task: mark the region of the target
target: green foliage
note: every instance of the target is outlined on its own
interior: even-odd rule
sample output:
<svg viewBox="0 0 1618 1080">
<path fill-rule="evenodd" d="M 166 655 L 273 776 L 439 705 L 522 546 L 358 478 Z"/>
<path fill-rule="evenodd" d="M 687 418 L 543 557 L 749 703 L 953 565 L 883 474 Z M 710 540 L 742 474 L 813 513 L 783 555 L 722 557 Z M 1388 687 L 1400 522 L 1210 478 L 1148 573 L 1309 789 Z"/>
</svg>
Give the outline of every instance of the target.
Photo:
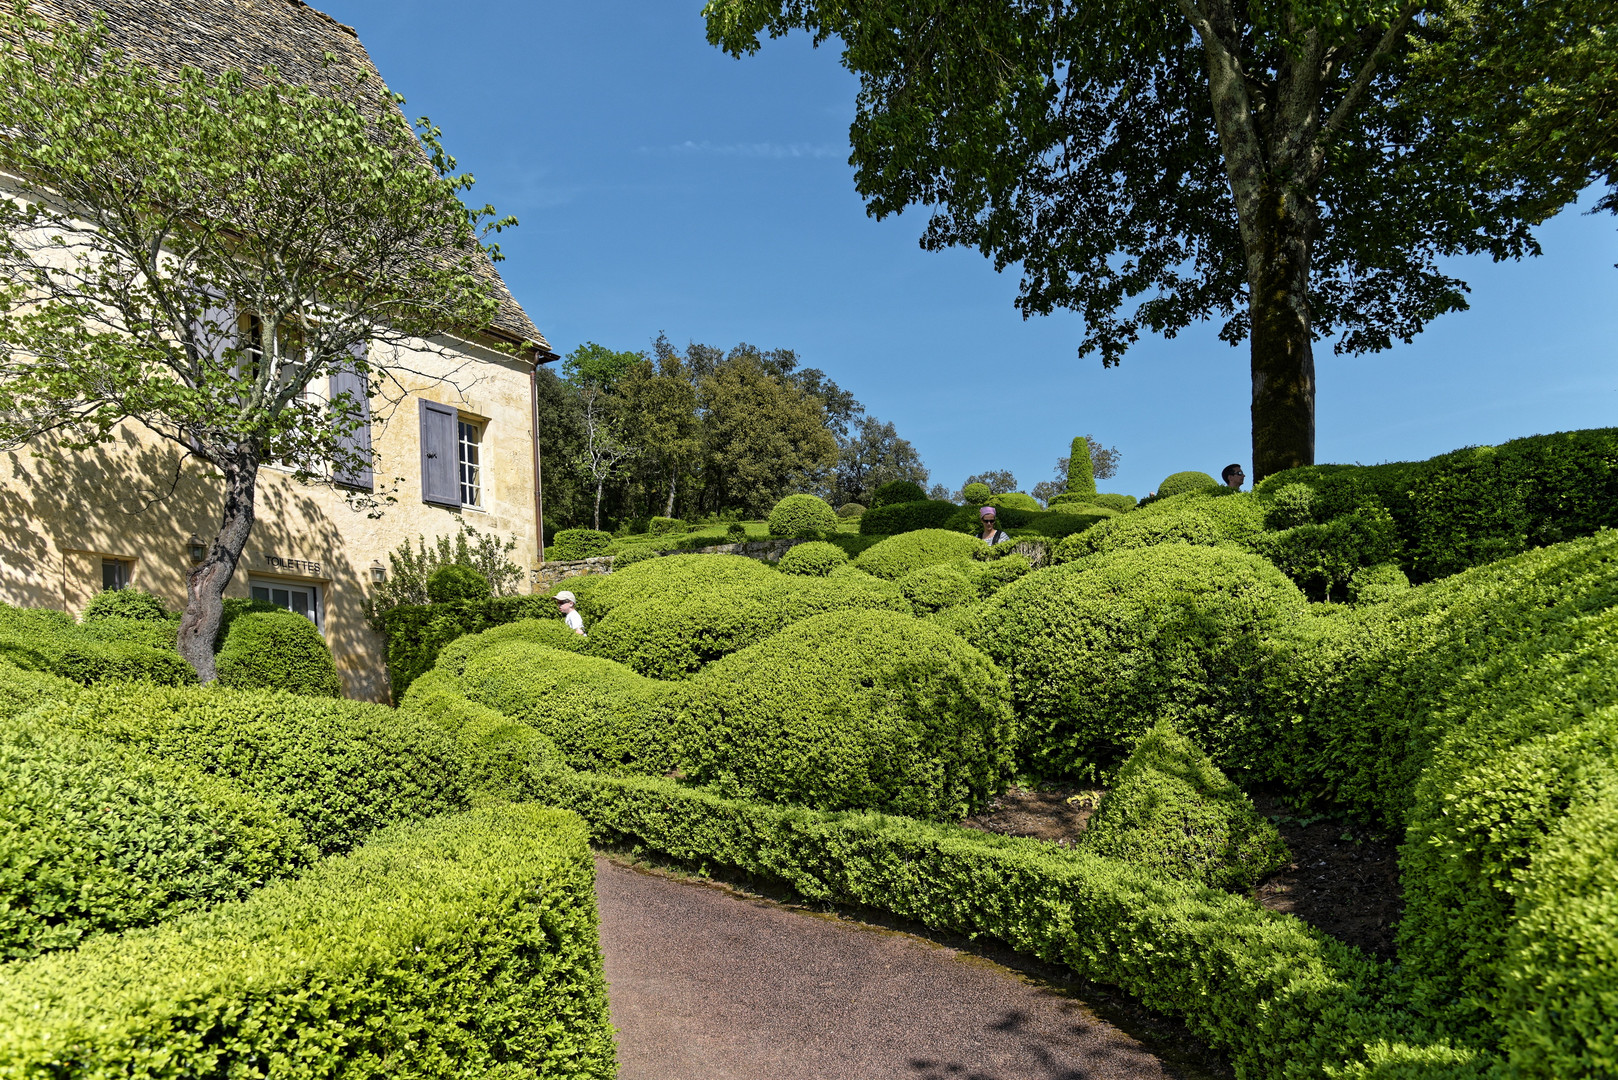
<svg viewBox="0 0 1618 1080">
<path fill-rule="evenodd" d="M 173 620 L 175 616 L 160 597 L 137 589 L 123 588 L 102 591 L 91 598 L 81 616 L 81 621 L 87 623 L 109 618 L 119 618 L 129 620 L 168 622 Z"/>
<path fill-rule="evenodd" d="M 1300 1080 L 1328 1073 L 1380 1080 L 1474 1076 L 1485 1055 L 1448 1046 L 1379 994 L 1388 968 L 1294 918 L 1265 911 L 1245 898 L 1170 879 L 1142 868 L 1034 840 L 874 814 L 831 813 L 724 798 L 661 778 L 613 778 L 549 769 L 535 776 L 530 797 L 574 810 L 585 818 L 596 842 L 638 846 L 682 861 L 719 864 L 785 883 L 809 901 L 869 905 L 944 932 L 1004 941 L 1022 954 L 1069 968 L 1079 977 L 1119 987 L 1155 1010 L 1180 1016 L 1197 1036 L 1229 1054 L 1240 1075 Z"/>
<path fill-rule="evenodd" d="M 240 692 L 218 689 L 112 686 L 85 689 L 72 700 L 45 704 L 31 717 L 43 724 L 111 740 L 155 757 L 226 777 L 298 822 L 322 854 L 348 849 L 383 824 L 420 819 L 466 806 L 461 757 L 453 741 L 432 725 L 382 706 L 264 692 Z"/>
<path fill-rule="evenodd" d="M 79 624 L 75 637 L 110 644 L 131 643 L 171 653 L 177 652 L 178 618 L 174 617 L 163 621 L 106 616 Z"/>
<path fill-rule="evenodd" d="M 1081 839 L 1081 848 L 1152 870 L 1168 877 L 1197 882 L 1244 894 L 1287 861 L 1287 851 L 1274 825 L 1257 813 L 1248 797 L 1220 771 L 1195 744 L 1166 723 L 1160 723 L 1146 733 L 1119 770 Z"/>
<path fill-rule="evenodd" d="M 1304 524 L 1262 536 L 1255 546 L 1314 599 L 1332 600 L 1334 594 L 1340 598 L 1348 591 L 1352 578 L 1366 568 L 1390 562 L 1400 549 L 1395 523 L 1387 511 L 1377 508 L 1363 510 L 1337 517 L 1323 524 Z"/>
<path fill-rule="evenodd" d="M 664 552 L 651 543 L 614 545 L 612 552 L 614 570 L 620 570 L 635 563 L 658 557 Z"/>
<path fill-rule="evenodd" d="M 660 679 L 684 679 L 712 661 L 772 635 L 788 624 L 820 612 L 883 609 L 909 613 L 912 607 L 895 586 L 863 574 L 850 577 L 819 577 L 777 573 L 762 562 L 737 556 L 695 555 L 667 557 L 612 574 L 579 601 L 590 626 L 591 651 L 596 655 L 620 661 L 641 674 Z"/>
<path fill-rule="evenodd" d="M 329 648 L 319 630 L 309 619 L 297 613 L 280 610 L 249 612 L 232 621 L 216 660 L 219 685 L 240 690 L 282 690 L 296 694 L 320 697 L 340 697 L 342 689 Z"/>
<path fill-rule="evenodd" d="M 461 688 L 459 674 L 440 667 L 415 680 L 399 709 L 429 722 L 455 739 L 464 758 L 466 783 L 474 805 L 496 801 L 520 801 L 526 798 L 526 777 L 530 769 L 561 760 L 554 742 L 531 726 L 467 698 Z"/>
<path fill-rule="evenodd" d="M 962 502 L 975 508 L 985 505 L 994 493 L 986 483 L 978 482 L 965 484 L 961 492 Z"/>
<path fill-rule="evenodd" d="M 1133 496 L 1121 494 L 1097 493 L 1075 501 L 1085 502 L 1121 513 L 1134 509 L 1136 505 L 1136 500 Z M 1058 497 L 1057 501 L 1065 501 Z"/>
<path fill-rule="evenodd" d="M 983 808 L 1008 782 L 1016 738 L 1003 676 L 983 655 L 953 635 L 908 616 L 882 611 L 849 611 L 816 615 L 709 666 L 688 684 L 679 710 L 683 768 L 691 780 L 730 796 L 756 797 L 829 809 L 875 809 L 929 819 L 953 820 Z"/>
<path fill-rule="evenodd" d="M 387 661 L 393 701 L 400 701 L 413 681 L 433 666 L 442 648 L 464 635 L 478 633 L 489 628 L 523 619 L 542 618 L 556 619 L 555 603 L 550 597 L 529 595 L 458 603 L 423 605 L 401 605 L 388 610 L 383 617 L 383 632 L 387 641 Z M 570 579 L 567 585 L 575 586 L 576 582 Z"/>
<path fill-rule="evenodd" d="M 0 720 L 7 720 L 47 702 L 70 700 L 81 690 L 79 685 L 61 677 L 33 670 L 25 670 L 0 659 Z"/>
<path fill-rule="evenodd" d="M 865 513 L 867 508 L 862 504 L 855 502 L 848 502 L 837 508 L 837 513 L 839 518 L 845 520 L 861 517 Z"/>
<path fill-rule="evenodd" d="M 793 494 L 781 499 L 768 514 L 768 525 L 770 536 L 778 538 L 805 539 L 815 539 L 836 529 L 838 520 L 835 511 L 823 500 L 816 496 L 807 494 Z"/>
<path fill-rule="evenodd" d="M 461 601 L 475 601 L 491 598 L 492 592 L 489 580 L 475 569 L 463 565 L 448 564 L 436 568 L 429 577 L 427 586 L 428 598 L 431 603 L 443 603 Z"/>
<path fill-rule="evenodd" d="M 126 640 L 104 641 L 93 622 L 89 627 L 79 627 L 64 612 L 0 606 L 0 659 L 22 669 L 53 674 L 83 685 L 118 680 L 142 681 L 164 685 L 184 685 L 196 682 L 195 671 L 171 649 L 164 650 Z"/>
<path fill-rule="evenodd" d="M 746 543 L 749 539 L 749 533 L 744 523 L 734 522 L 727 527 L 725 537 L 728 542 L 733 544 Z"/>
<path fill-rule="evenodd" d="M 1195 470 L 1175 473 L 1168 476 L 1156 488 L 1157 498 L 1167 498 L 1204 488 L 1210 488 L 1223 486 L 1209 474 Z"/>
<path fill-rule="evenodd" d="M 778 569 L 787 573 L 806 576 L 823 577 L 828 575 L 839 566 L 846 565 L 849 561 L 848 555 L 839 546 L 823 541 L 813 541 L 794 545 L 782 557 L 777 564 Z"/>
<path fill-rule="evenodd" d="M 1035 497 L 1019 491 L 1014 491 L 992 495 L 985 504 L 994 506 L 997 510 L 1002 511 L 1007 509 L 1020 510 L 1036 513 L 1042 512 L 1045 508 Z"/>
<path fill-rule="evenodd" d="M 138 927 L 244 896 L 268 880 L 294 872 L 314 856 L 298 824 L 229 782 L 92 737 L 23 719 L 0 721 L 0 958 L 14 960 L 57 949 L 77 947 L 88 934 Z"/>
<path fill-rule="evenodd" d="M 375 587 L 370 602 L 370 618 L 373 628 L 383 633 L 386 612 L 397 606 L 432 603 L 427 584 L 433 573 L 441 567 L 451 565 L 469 568 L 480 574 L 489 582 L 492 593 L 497 597 L 515 595 L 526 577 L 523 568 L 512 562 L 509 556 L 516 546 L 515 539 L 503 540 L 492 534 L 482 534 L 462 521 L 454 538 L 439 535 L 430 548 L 424 536 L 419 538 L 419 551 L 409 539 L 389 555 L 390 571 L 386 580 Z"/>
<path fill-rule="evenodd" d="M 924 566 L 905 574 L 898 582 L 900 590 L 914 606 L 917 614 L 928 615 L 947 608 L 981 599 L 980 590 L 973 573 L 974 563 L 969 560 L 958 559 Z"/>
<path fill-rule="evenodd" d="M 1348 582 L 1348 600 L 1353 603 L 1381 603 L 1395 598 L 1410 588 L 1409 579 L 1396 563 L 1385 562 L 1356 569 Z"/>
<path fill-rule="evenodd" d="M 997 508 L 997 523 L 1001 529 L 1019 538 L 1041 536 L 1057 539 L 1081 532 L 1115 515 L 1114 511 L 1089 504 L 1055 503 L 1048 512 L 1038 508 L 1031 510 L 1015 500 L 1006 502 L 1007 496 L 994 496 L 986 503 Z M 958 509 L 947 521 L 944 527 L 959 532 L 981 535 L 980 506 L 969 506 Z"/>
<path fill-rule="evenodd" d="M 546 549 L 546 558 L 561 561 L 572 561 L 605 555 L 612 542 L 612 535 L 604 531 L 589 529 L 566 529 L 556 533 L 553 545 Z"/>
<path fill-rule="evenodd" d="M 567 1080 L 610 1080 L 616 1069 L 596 920 L 593 862 L 582 823 L 570 812 L 506 805 L 391 830 L 348 857 L 325 861 L 296 880 L 263 888 L 247 900 L 11 967 L 0 991 L 0 1073 L 37 1076 L 61 1069 L 66 1046 L 76 1075 L 172 1080 L 205 1072 L 233 1076 L 267 1072 L 293 1080 L 362 1074 L 423 1078 L 456 1075 Z"/>
<path fill-rule="evenodd" d="M 954 503 L 938 500 L 896 504 L 870 510 L 860 517 L 859 530 L 861 535 L 894 535 L 916 530 L 943 528 L 959 509 Z"/>
<path fill-rule="evenodd" d="M 1170 544 L 1097 556 L 1082 563 L 1036 570 L 998 591 L 978 620 L 974 642 L 1008 672 L 1015 709 L 1025 728 L 1023 752 L 1027 770 L 1053 780 L 1090 780 L 1119 761 L 1158 717 L 1173 722 L 1221 760 L 1252 736 L 1239 704 L 1250 697 L 1262 638 L 1304 615 L 1307 603 L 1293 584 L 1262 558 L 1227 549 Z"/>
<path fill-rule="evenodd" d="M 661 536 L 681 533 L 687 530 L 688 526 L 686 522 L 678 518 L 655 516 L 649 520 L 647 531 L 650 536 Z"/>
<path fill-rule="evenodd" d="M 1263 535 L 1263 507 L 1253 496 L 1220 488 L 1215 492 L 1197 492 L 1155 501 L 1139 510 L 1097 523 L 1094 527 L 1067 537 L 1056 545 L 1051 556 L 1053 563 L 1071 562 L 1098 554 L 1143 548 L 1170 543 L 1231 547 L 1248 551 L 1257 548 Z"/>
<path fill-rule="evenodd" d="M 1077 436 L 1072 440 L 1068 464 L 1065 487 L 1065 494 L 1079 497 L 1082 501 L 1092 501 L 1097 492 L 1094 470 L 1089 442 L 1084 436 Z"/>
<path fill-rule="evenodd" d="M 925 501 L 928 493 L 921 485 L 909 480 L 894 480 L 879 486 L 872 495 L 869 504 L 872 509 L 894 504 Z"/>
<path fill-rule="evenodd" d="M 972 557 L 978 553 L 987 550 L 988 545 L 977 538 L 941 528 L 928 528 L 906 532 L 883 541 L 861 553 L 854 561 L 855 567 L 882 578 L 896 580 L 920 568 L 937 563 Z"/>
</svg>

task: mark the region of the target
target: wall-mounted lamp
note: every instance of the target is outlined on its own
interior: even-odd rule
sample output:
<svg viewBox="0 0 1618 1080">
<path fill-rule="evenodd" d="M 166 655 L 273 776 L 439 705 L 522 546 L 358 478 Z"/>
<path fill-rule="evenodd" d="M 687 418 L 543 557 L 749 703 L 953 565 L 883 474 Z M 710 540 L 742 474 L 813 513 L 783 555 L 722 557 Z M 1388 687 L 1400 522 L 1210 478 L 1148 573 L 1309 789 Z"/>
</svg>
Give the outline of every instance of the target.
<svg viewBox="0 0 1618 1080">
<path fill-rule="evenodd" d="M 376 584 L 382 584 L 386 582 L 387 578 L 387 569 L 377 560 L 373 560 L 370 571 L 372 581 Z"/>
<path fill-rule="evenodd" d="M 187 541 L 187 552 L 192 564 L 199 564 L 207 557 L 207 546 L 194 532 Z"/>
</svg>

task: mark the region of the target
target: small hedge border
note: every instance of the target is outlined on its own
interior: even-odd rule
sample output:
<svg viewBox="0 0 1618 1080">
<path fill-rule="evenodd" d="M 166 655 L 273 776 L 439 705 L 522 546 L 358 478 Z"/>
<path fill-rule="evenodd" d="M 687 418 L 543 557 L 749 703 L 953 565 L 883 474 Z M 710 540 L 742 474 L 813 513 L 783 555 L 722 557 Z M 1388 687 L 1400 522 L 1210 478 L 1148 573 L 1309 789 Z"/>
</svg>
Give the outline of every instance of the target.
<svg viewBox="0 0 1618 1080">
<path fill-rule="evenodd" d="M 440 604 L 401 605 L 382 614 L 383 632 L 386 638 L 388 671 L 393 702 L 399 702 L 416 678 L 433 667 L 442 648 L 460 637 L 524 619 L 557 617 L 556 604 L 549 596 L 526 595 Z"/>
</svg>

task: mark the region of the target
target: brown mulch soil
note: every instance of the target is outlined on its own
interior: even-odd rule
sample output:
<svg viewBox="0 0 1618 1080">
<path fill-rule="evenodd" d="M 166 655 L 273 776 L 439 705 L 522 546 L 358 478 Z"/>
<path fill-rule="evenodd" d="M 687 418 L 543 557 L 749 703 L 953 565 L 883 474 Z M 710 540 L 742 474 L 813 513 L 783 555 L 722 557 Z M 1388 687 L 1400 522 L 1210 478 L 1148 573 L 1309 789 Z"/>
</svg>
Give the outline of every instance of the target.
<svg viewBox="0 0 1618 1080">
<path fill-rule="evenodd" d="M 1259 885 L 1254 899 L 1268 910 L 1289 913 L 1335 937 L 1386 959 L 1393 957 L 1393 930 L 1402 910 L 1396 845 L 1387 838 L 1337 818 L 1299 817 L 1280 796 L 1260 793 L 1252 797 L 1257 810 L 1275 821 L 1293 860 Z M 1073 789 L 1041 791 L 1012 787 L 985 812 L 963 820 L 962 825 L 1002 834 L 1031 837 L 1070 847 L 1083 832 L 1102 791 Z"/>
</svg>

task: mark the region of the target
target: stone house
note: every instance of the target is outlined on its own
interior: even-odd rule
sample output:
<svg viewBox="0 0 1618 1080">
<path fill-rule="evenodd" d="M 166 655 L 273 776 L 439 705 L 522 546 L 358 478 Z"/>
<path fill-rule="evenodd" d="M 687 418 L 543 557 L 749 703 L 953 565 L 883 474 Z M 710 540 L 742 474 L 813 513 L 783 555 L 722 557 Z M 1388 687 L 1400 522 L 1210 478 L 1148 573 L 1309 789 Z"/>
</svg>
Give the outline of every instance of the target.
<svg viewBox="0 0 1618 1080">
<path fill-rule="evenodd" d="M 388 554 L 408 539 L 454 534 L 461 523 L 517 543 L 513 558 L 533 576 L 542 559 L 534 379 L 555 353 L 489 264 L 486 272 L 500 304 L 494 324 L 467 338 L 422 344 L 418 351 L 369 358 L 391 368 L 388 401 L 372 401 L 368 437 L 375 456 L 373 469 L 339 482 L 350 487 L 388 486 L 397 500 L 375 519 L 351 507 L 341 488 L 304 485 L 273 465 L 259 471 L 256 523 L 227 596 L 256 596 L 303 613 L 326 633 L 348 696 L 381 700 L 388 694 L 382 642 L 366 623 L 367 594 L 388 564 Z M 86 453 L 36 445 L 0 460 L 0 602 L 78 612 L 102 588 L 134 585 L 182 605 L 196 539 L 209 540 L 219 525 L 221 486 L 193 463 L 182 466 L 179 449 L 128 423 L 115 442 Z M 297 0 L 36 0 L 32 9 L 48 18 L 88 22 L 95 10 L 104 11 L 113 44 L 148 66 L 256 70 L 272 63 L 288 81 L 315 84 L 326 52 L 346 65 L 376 72 L 355 31 Z M 18 191 L 17 178 L 0 174 L 0 190 Z M 337 393 L 348 386 L 311 389 L 311 393 Z"/>
</svg>

